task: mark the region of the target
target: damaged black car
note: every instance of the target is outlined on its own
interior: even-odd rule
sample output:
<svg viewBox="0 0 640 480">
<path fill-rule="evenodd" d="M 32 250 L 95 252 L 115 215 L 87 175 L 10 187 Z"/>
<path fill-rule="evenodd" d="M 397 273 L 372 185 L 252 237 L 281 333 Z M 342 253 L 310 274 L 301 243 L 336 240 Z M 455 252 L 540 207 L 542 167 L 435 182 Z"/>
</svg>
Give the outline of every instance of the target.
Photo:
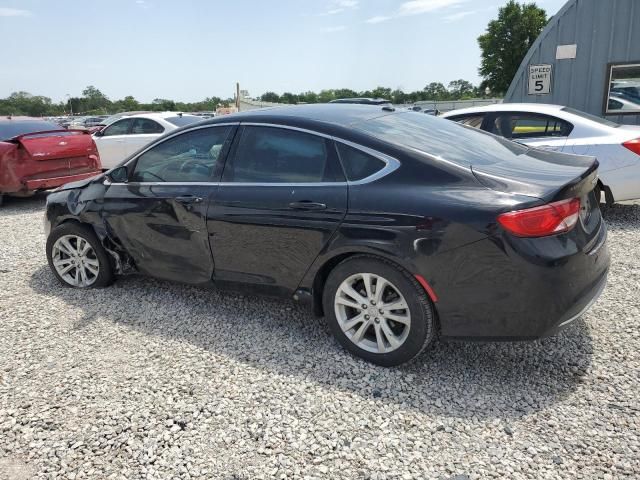
<svg viewBox="0 0 640 480">
<path fill-rule="evenodd" d="M 309 105 L 247 112 L 190 125 L 159 138 L 104 175 L 62 187 L 48 197 L 46 210 L 47 256 L 52 272 L 63 285 L 82 288 L 107 286 L 118 275 L 134 273 L 191 284 L 235 288 L 293 299 L 309 305 L 317 315 L 325 315 L 336 338 L 352 353 L 387 367 L 412 360 L 438 336 L 450 338 L 515 340 L 533 339 L 554 333 L 577 318 L 597 299 L 605 286 L 609 263 L 605 228 L 596 197 L 598 162 L 593 158 L 538 151 L 439 118 L 379 105 Z"/>
</svg>

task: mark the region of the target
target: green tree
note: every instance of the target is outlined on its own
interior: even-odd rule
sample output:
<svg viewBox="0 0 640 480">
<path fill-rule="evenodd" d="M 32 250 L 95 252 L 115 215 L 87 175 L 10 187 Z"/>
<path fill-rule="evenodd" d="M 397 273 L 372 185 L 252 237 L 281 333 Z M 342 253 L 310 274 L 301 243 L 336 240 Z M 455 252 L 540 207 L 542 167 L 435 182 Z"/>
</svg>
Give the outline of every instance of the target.
<svg viewBox="0 0 640 480">
<path fill-rule="evenodd" d="M 499 10 L 498 18 L 490 22 L 485 33 L 478 38 L 482 60 L 479 72 L 484 80 L 484 84 L 490 88 L 493 93 L 506 93 L 510 84 L 525 56 L 547 23 L 548 19 L 545 10 L 538 7 L 535 3 L 521 4 L 514 0 L 510 0 L 507 4 Z"/>
<path fill-rule="evenodd" d="M 280 98 L 278 94 L 270 91 L 265 93 L 260 97 L 261 101 L 268 102 L 278 103 L 280 100 Z"/>
<path fill-rule="evenodd" d="M 85 112 L 102 110 L 105 111 L 111 106 L 111 103 L 107 96 L 103 94 L 100 90 L 93 86 L 88 86 L 82 92 L 83 98 L 79 110 L 76 110 L 74 106 L 74 111 L 81 111 Z"/>
<path fill-rule="evenodd" d="M 423 93 L 426 98 L 422 98 L 425 100 L 446 100 L 449 96 L 449 92 L 443 84 L 439 82 L 433 82 L 424 87 Z"/>
<path fill-rule="evenodd" d="M 293 94 L 289 92 L 284 92 L 280 98 L 280 102 L 288 104 L 296 104 L 298 101 L 298 96 Z"/>
<path fill-rule="evenodd" d="M 152 109 L 156 111 L 172 111 L 176 109 L 176 104 L 173 100 L 157 98 L 152 101 Z"/>
<path fill-rule="evenodd" d="M 448 90 L 452 99 L 458 100 L 459 99 L 470 98 L 474 96 L 475 88 L 471 82 L 462 79 L 458 79 L 460 80 L 451 81 L 448 86 Z"/>
</svg>

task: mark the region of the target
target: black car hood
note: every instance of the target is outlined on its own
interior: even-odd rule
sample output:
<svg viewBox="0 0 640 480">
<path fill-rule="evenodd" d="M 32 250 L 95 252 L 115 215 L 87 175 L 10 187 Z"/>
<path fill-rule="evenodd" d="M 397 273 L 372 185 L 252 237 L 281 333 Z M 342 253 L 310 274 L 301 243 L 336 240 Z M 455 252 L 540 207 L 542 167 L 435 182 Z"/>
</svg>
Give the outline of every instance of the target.
<svg viewBox="0 0 640 480">
<path fill-rule="evenodd" d="M 562 197 L 570 192 L 575 195 L 578 184 L 582 190 L 589 190 L 594 188 L 597 181 L 597 169 L 599 164 L 595 157 L 591 157 L 553 152 L 537 149 L 530 149 L 526 155 L 514 156 L 512 160 L 491 164 L 475 165 L 470 168 L 478 181 L 485 186 L 494 190 L 536 197 L 548 201 Z"/>
</svg>

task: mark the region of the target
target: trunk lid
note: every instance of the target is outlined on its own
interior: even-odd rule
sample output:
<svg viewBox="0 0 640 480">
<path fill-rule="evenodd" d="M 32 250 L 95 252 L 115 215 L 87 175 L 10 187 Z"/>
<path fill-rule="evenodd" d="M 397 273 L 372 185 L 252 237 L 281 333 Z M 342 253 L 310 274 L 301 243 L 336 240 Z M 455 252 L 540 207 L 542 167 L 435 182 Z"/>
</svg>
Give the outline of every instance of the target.
<svg viewBox="0 0 640 480">
<path fill-rule="evenodd" d="M 478 181 L 486 187 L 494 190 L 536 197 L 548 203 L 554 201 L 585 196 L 596 187 L 598 179 L 598 163 L 595 157 L 590 157 L 533 149 L 529 149 L 526 155 L 517 155 L 507 158 L 503 158 L 501 162 L 471 165 L 471 170 Z"/>
<path fill-rule="evenodd" d="M 70 130 L 38 132 L 22 135 L 13 139 L 21 145 L 29 156 L 35 161 L 44 161 L 82 157 L 86 157 L 97 154 L 95 144 L 91 136 L 87 132 Z"/>
<path fill-rule="evenodd" d="M 472 166 L 472 171 L 479 182 L 489 188 L 505 192 L 522 194 L 531 197 L 535 197 L 541 199 L 541 205 L 578 198 L 580 202 L 579 218 L 575 227 L 567 233 L 573 240 L 576 247 L 585 252 L 593 250 L 596 246 L 600 237 L 602 218 L 595 190 L 598 180 L 598 161 L 593 157 L 574 155 L 532 149 L 525 155 L 521 155 L 500 163 Z"/>
</svg>

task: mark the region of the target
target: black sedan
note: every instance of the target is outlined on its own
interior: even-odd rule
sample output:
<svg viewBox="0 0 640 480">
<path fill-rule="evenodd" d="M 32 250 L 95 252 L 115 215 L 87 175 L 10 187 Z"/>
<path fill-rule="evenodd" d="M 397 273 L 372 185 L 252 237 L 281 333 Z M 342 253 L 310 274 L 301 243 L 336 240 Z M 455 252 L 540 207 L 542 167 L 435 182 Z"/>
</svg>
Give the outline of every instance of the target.
<svg viewBox="0 0 640 480">
<path fill-rule="evenodd" d="M 598 165 L 596 159 L 536 150 L 432 116 L 380 106 L 323 105 L 268 109 L 208 120 L 166 134 L 129 158 L 121 166 L 90 180 L 66 185 L 48 197 L 46 213 L 48 262 L 61 284 L 81 288 L 106 286 L 119 274 L 136 273 L 192 284 L 246 289 L 250 292 L 281 296 L 308 304 L 317 315 L 325 315 L 335 336 L 348 350 L 377 364 L 393 366 L 413 359 L 437 337 L 449 338 L 518 340 L 539 338 L 554 333 L 580 316 L 604 289 L 609 265 L 605 226 L 594 194 Z"/>
</svg>

